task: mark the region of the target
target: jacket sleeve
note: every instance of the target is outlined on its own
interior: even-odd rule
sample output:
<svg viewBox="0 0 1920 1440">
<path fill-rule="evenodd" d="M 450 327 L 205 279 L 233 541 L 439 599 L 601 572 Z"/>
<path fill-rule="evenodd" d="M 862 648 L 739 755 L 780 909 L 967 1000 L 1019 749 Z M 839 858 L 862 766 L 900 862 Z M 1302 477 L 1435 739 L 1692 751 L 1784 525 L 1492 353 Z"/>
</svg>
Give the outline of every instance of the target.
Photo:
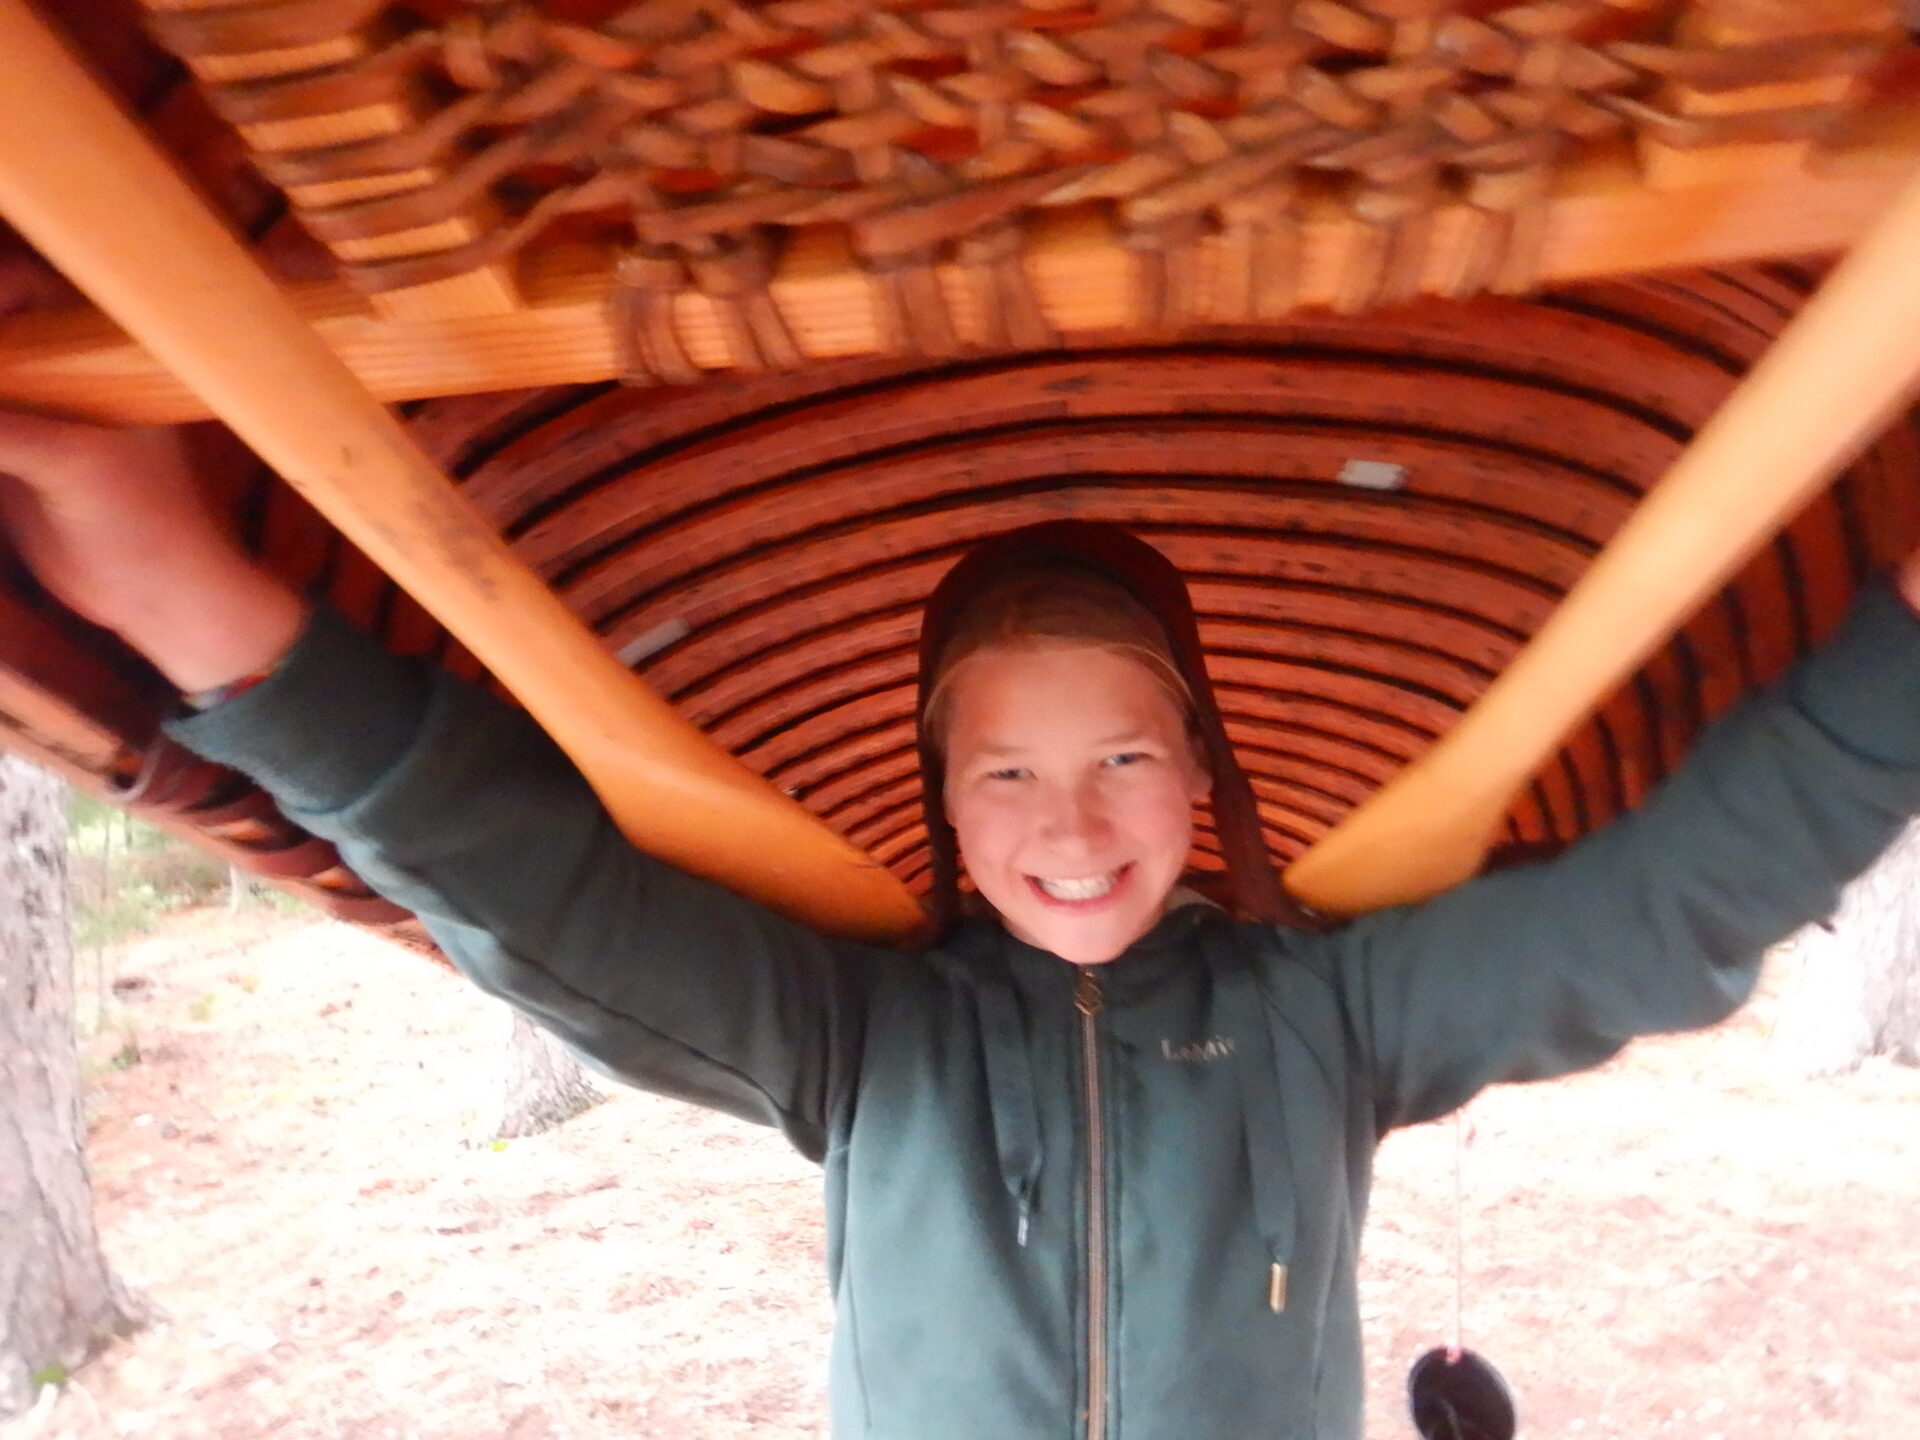
<svg viewBox="0 0 1920 1440">
<path fill-rule="evenodd" d="M 1890 590 L 1878 587 L 1864 595 L 1836 636 L 1766 691 L 1749 697 L 1704 733 L 1683 765 L 1642 805 L 1549 861 L 1481 877 L 1431 901 L 1369 915 L 1326 938 L 1353 1036 L 1369 1066 L 1379 1131 L 1443 1115 L 1491 1082 L 1543 1078 L 1598 1064 L 1636 1035 L 1709 1026 L 1748 997 L 1767 946 L 1834 910 L 1842 886 L 1871 863 L 1920 806 L 1920 623 Z"/>
<path fill-rule="evenodd" d="M 850 1092 L 871 985 L 896 955 L 820 936 L 728 891 L 644 856 L 625 842 L 574 767 L 523 713 L 454 679 L 390 657 L 338 618 L 322 610 L 276 674 L 255 689 L 169 727 L 183 744 L 254 777 L 298 823 L 335 842 L 350 865 L 381 893 L 415 911 L 457 966 L 478 985 L 523 1009 L 589 1059 L 631 1083 L 782 1128 L 803 1152 L 819 1158 L 834 1101 Z"/>
</svg>

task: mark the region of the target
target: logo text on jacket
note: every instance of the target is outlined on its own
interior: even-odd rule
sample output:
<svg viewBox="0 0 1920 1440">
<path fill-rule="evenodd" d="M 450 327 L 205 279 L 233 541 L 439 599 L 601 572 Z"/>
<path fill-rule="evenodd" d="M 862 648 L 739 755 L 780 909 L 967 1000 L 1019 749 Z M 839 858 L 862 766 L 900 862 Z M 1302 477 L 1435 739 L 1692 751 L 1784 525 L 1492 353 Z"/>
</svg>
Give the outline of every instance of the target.
<svg viewBox="0 0 1920 1440">
<path fill-rule="evenodd" d="M 1215 1036 L 1200 1040 L 1177 1042 L 1163 1037 L 1161 1043 L 1162 1056 L 1168 1060 L 1182 1062 L 1206 1062 L 1225 1058 L 1234 1052 L 1234 1040 L 1229 1037 Z"/>
</svg>

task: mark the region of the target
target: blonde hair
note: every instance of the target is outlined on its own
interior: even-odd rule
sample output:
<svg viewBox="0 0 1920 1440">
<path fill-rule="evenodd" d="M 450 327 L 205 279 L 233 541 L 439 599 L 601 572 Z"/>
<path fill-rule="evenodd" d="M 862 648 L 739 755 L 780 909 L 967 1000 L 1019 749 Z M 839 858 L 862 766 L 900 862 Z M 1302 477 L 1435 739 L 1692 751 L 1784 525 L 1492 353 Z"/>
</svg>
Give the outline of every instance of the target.
<svg viewBox="0 0 1920 1440">
<path fill-rule="evenodd" d="M 1168 695 L 1191 733 L 1197 733 L 1197 709 L 1194 697 L 1174 658 L 1166 633 L 1152 612 L 1123 586 L 1090 568 L 1069 562 L 1052 562 L 1023 569 L 993 581 L 967 600 L 934 664 L 921 717 L 922 730 L 937 750 L 944 748 L 944 732 L 953 676 L 964 661 L 985 651 L 1058 645 L 1094 647 L 1127 656 L 1143 665 Z"/>
</svg>

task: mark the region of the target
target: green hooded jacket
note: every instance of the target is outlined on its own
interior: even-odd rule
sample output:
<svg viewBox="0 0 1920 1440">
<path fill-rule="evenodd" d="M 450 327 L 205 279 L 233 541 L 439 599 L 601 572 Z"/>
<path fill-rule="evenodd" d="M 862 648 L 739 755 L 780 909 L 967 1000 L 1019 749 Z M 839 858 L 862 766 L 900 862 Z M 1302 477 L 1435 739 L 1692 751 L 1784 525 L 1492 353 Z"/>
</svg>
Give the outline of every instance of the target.
<svg viewBox="0 0 1920 1440">
<path fill-rule="evenodd" d="M 1326 935 L 1239 924 L 1204 903 L 1177 908 L 1121 958 L 1086 974 L 977 920 L 910 956 L 827 939 L 633 852 L 564 758 L 524 716 L 451 679 L 389 658 L 337 620 L 321 616 L 272 680 L 174 728 L 184 742 L 255 777 L 389 896 L 419 913 L 465 972 L 631 1083 L 775 1126 L 825 1169 L 829 1278 L 838 1311 L 830 1390 L 838 1440 L 1355 1440 L 1363 1431 L 1356 1260 L 1375 1144 L 1391 1128 L 1443 1115 L 1489 1083 L 1559 1075 L 1605 1060 L 1633 1035 L 1713 1024 L 1748 995 L 1764 947 L 1834 908 L 1839 887 L 1876 857 L 1920 803 L 1920 625 L 1889 590 L 1869 591 L 1835 640 L 1706 732 L 1685 765 L 1643 806 L 1550 862 L 1482 877 L 1424 905 L 1374 914 Z"/>
</svg>

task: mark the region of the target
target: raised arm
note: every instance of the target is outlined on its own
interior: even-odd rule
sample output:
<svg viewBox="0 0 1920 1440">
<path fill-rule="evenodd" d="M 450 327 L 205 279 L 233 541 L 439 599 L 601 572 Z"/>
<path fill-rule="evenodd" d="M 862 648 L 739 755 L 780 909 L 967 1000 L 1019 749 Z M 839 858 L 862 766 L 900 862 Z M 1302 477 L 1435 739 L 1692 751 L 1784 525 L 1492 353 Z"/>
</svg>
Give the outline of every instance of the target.
<svg viewBox="0 0 1920 1440">
<path fill-rule="evenodd" d="M 1920 807 L 1920 622 L 1912 609 L 1917 567 L 1909 561 L 1896 590 L 1878 586 L 1864 594 L 1838 635 L 1763 693 L 1749 697 L 1705 732 L 1684 764 L 1642 806 L 1548 862 L 1482 877 L 1428 903 L 1369 915 L 1327 939 L 1358 1039 L 1370 1051 L 1380 1129 L 1441 1115 L 1490 1082 L 1558 1075 L 1600 1062 L 1637 1034 L 1700 1027 L 1717 1021 L 1747 998 L 1766 947 L 1833 910 L 1841 887 L 1872 862 Z"/>
<path fill-rule="evenodd" d="M 0 412 L 0 499 L 16 543 L 51 590 L 83 614 L 118 631 L 190 694 L 272 667 L 268 681 L 172 728 L 188 745 L 254 776 L 301 823 L 332 840 L 372 885 L 419 913 L 456 963 L 481 986 L 512 1001 L 619 1076 L 656 1089 L 782 1127 L 804 1152 L 820 1155 L 834 1106 L 850 1093 L 870 986 L 899 958 L 823 938 L 756 905 L 637 854 L 618 833 L 576 771 L 523 714 L 459 682 L 390 657 L 330 613 L 317 615 L 222 533 L 198 495 L 174 439 L 162 433 L 116 432 Z"/>
</svg>

